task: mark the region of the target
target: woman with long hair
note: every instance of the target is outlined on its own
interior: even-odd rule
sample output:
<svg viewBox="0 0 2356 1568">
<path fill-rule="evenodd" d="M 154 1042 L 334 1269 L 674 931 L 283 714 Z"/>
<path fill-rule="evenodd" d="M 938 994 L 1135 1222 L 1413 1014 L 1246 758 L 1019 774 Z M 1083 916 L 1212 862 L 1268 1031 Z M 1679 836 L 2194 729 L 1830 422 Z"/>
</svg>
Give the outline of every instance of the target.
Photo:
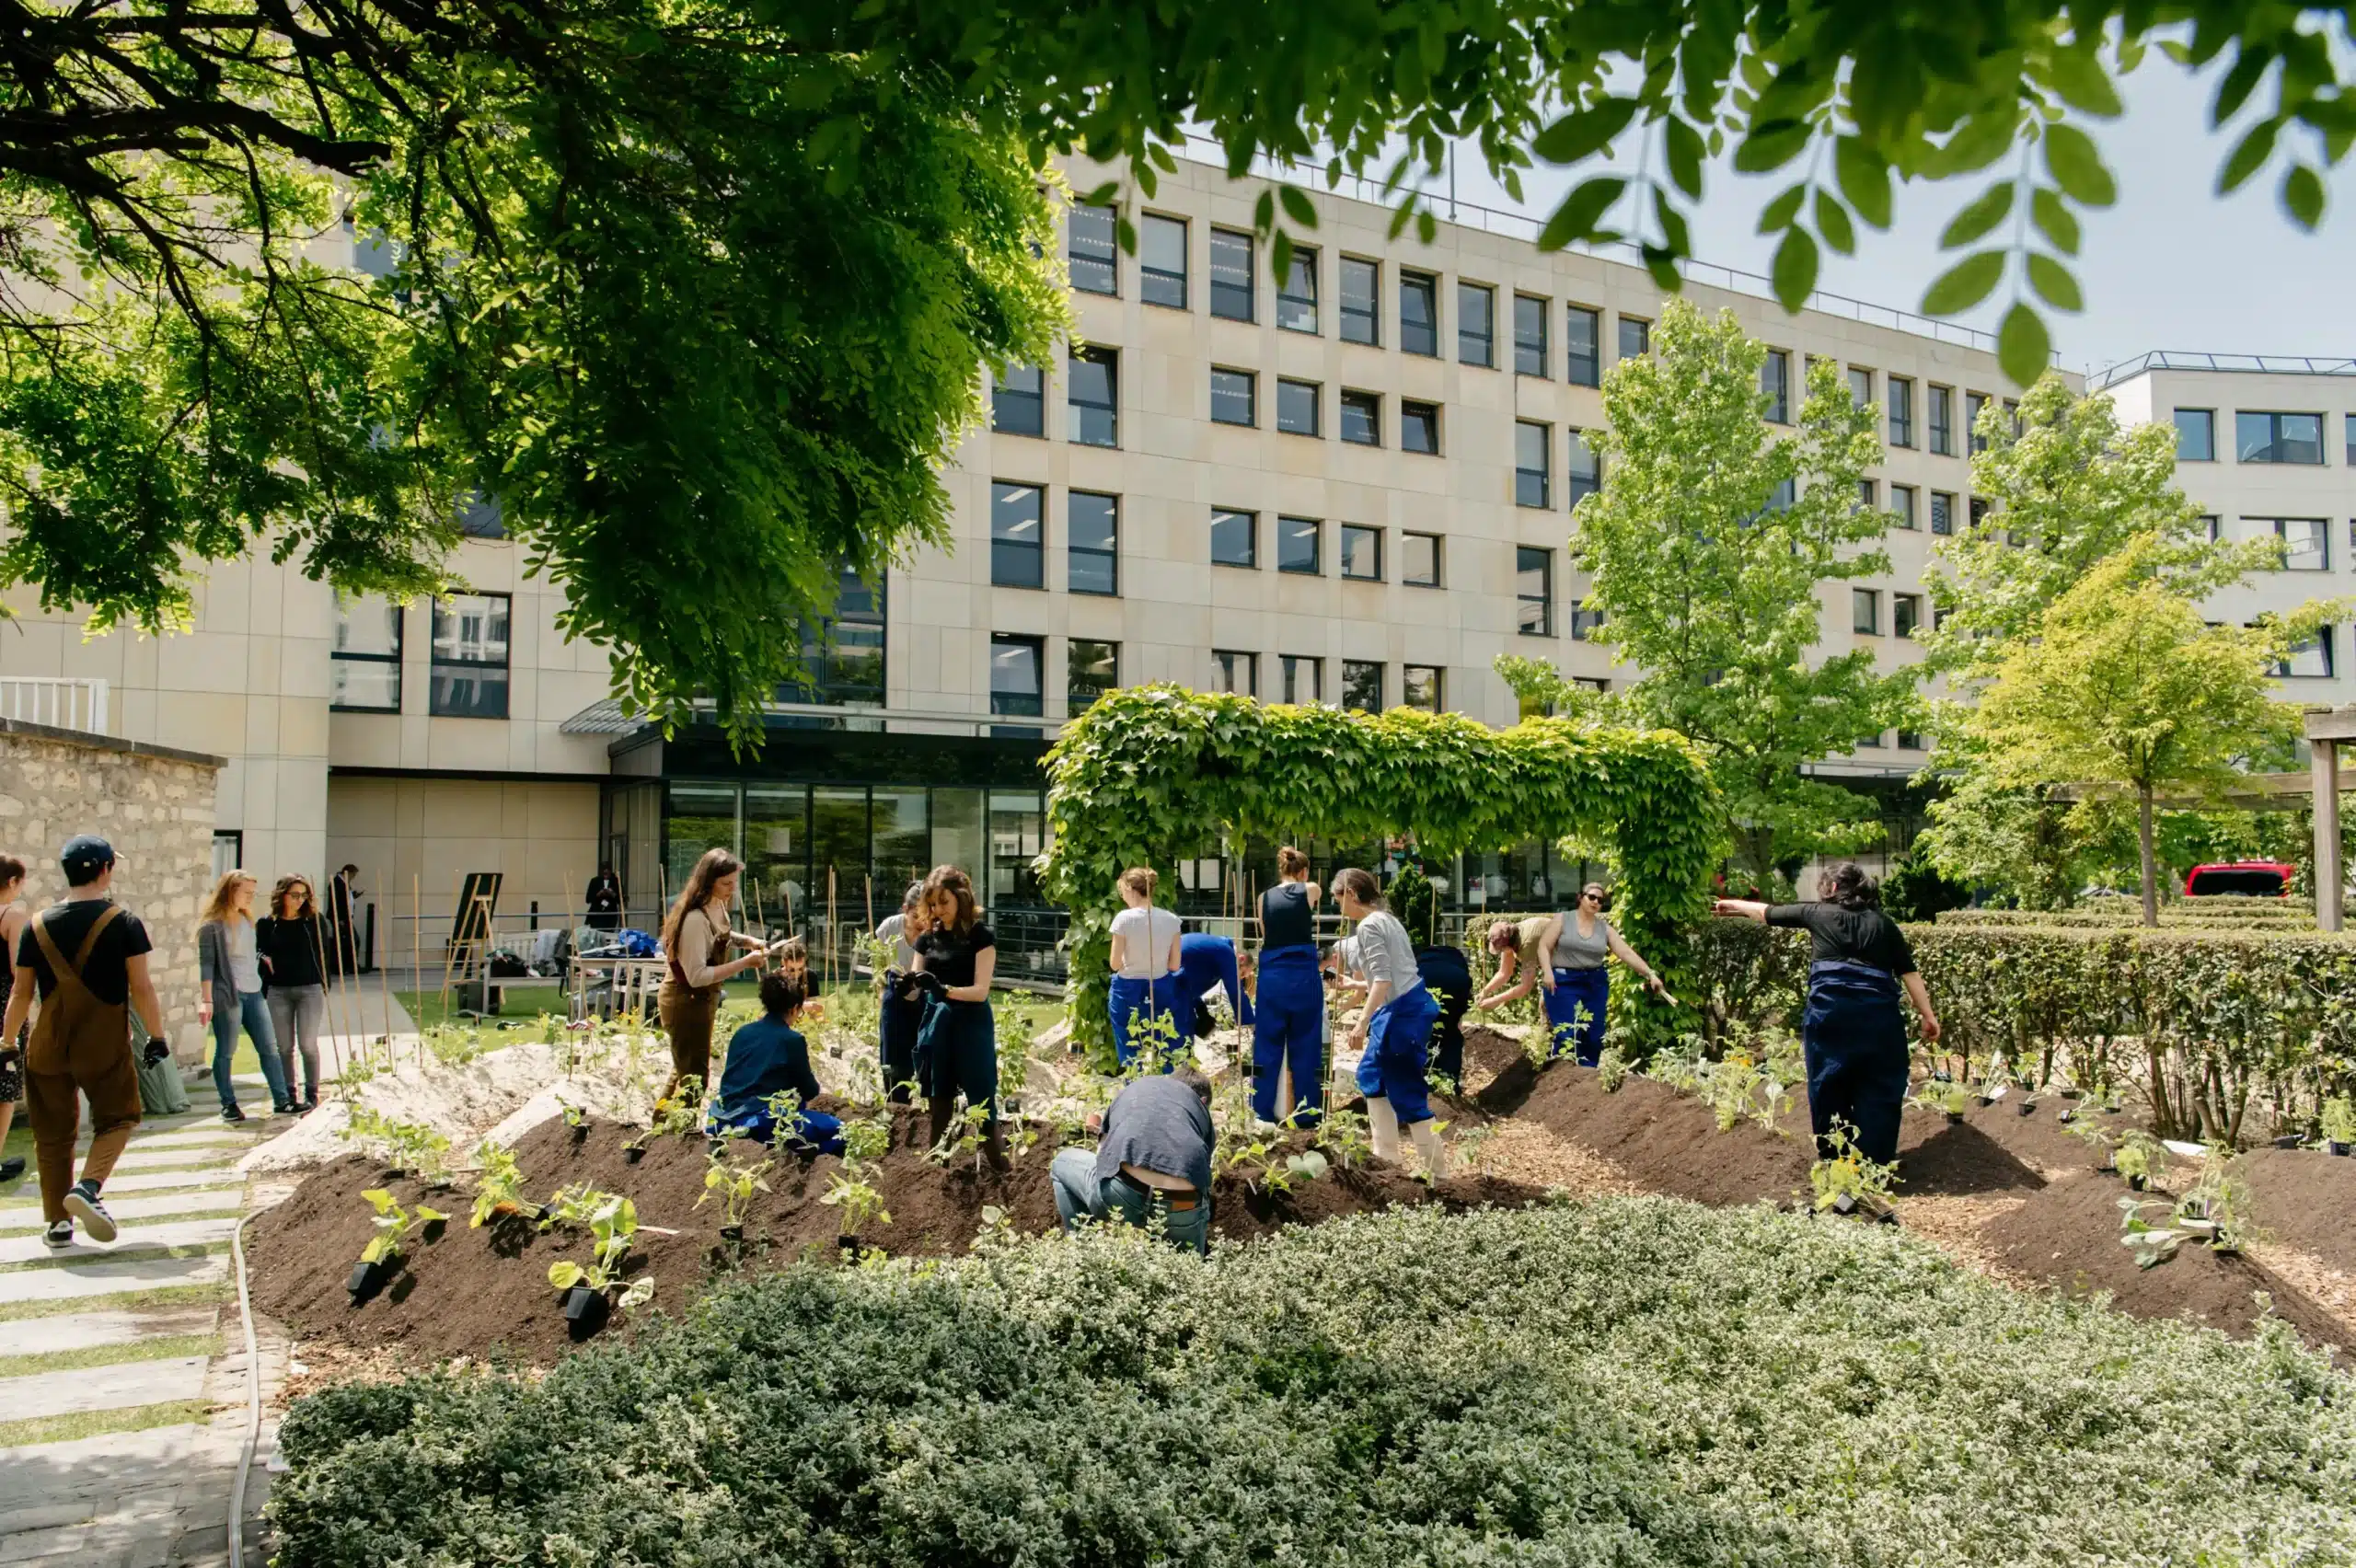
<svg viewBox="0 0 2356 1568">
<path fill-rule="evenodd" d="M 199 1020 L 214 1031 L 215 1044 L 212 1071 L 225 1122 L 247 1120 L 234 1091 L 233 1066 L 240 1026 L 254 1042 L 263 1078 L 272 1097 L 272 1114 L 295 1114 L 264 997 L 263 979 L 252 906 L 258 880 L 242 870 L 233 870 L 222 875 L 201 911 L 197 937 L 200 971 Z"/>
<path fill-rule="evenodd" d="M 1834 1158 L 1838 1152 L 1831 1135 L 1839 1124 L 1863 1157 L 1885 1165 L 1895 1161 L 1905 1093 L 1910 1082 L 1911 1055 L 1900 1006 L 1900 989 L 1916 1014 L 1926 1043 L 1939 1040 L 1941 1026 L 1902 928 L 1879 907 L 1878 883 L 1852 862 L 1820 871 L 1817 903 L 1771 905 L 1753 900 L 1718 899 L 1714 906 L 1716 915 L 1809 930 L 1813 951 L 1802 1032 L 1812 1124 L 1820 1158 Z"/>
<path fill-rule="evenodd" d="M 306 878 L 287 875 L 276 882 L 269 900 L 270 912 L 255 922 L 256 943 L 266 984 L 265 996 L 271 1025 L 278 1045 L 283 1073 L 291 1095 L 299 1054 L 305 1090 L 297 1107 L 306 1113 L 317 1107 L 321 1071 L 320 1043 L 325 1019 L 324 971 L 332 939 Z"/>
<path fill-rule="evenodd" d="M 1315 914 L 1319 890 L 1310 879 L 1310 860 L 1299 847 L 1285 845 L 1277 853 L 1278 881 L 1263 892 L 1258 902 L 1262 945 L 1258 955 L 1253 1055 L 1253 1113 L 1258 1120 L 1273 1122 L 1288 1118 L 1299 1125 L 1314 1125 L 1322 1116 L 1324 1003 L 1315 939 Z"/>
<path fill-rule="evenodd" d="M 911 994 L 903 978 L 916 967 L 916 946 L 930 926 L 924 905 L 924 882 L 920 880 L 907 886 L 899 910 L 877 925 L 875 938 L 893 943 L 892 972 L 884 979 L 879 1027 L 879 1059 L 888 1101 L 907 1104 L 915 1070 L 917 1037 L 925 1014 L 922 996 Z"/>
<path fill-rule="evenodd" d="M 1427 1054 L 1439 1007 L 1421 979 L 1408 931 L 1386 907 L 1376 879 L 1364 869 L 1347 868 L 1335 874 L 1332 886 L 1340 914 L 1356 924 L 1357 958 L 1369 980 L 1367 1005 L 1345 1043 L 1360 1054 L 1356 1082 L 1366 1098 L 1374 1153 L 1395 1161 L 1399 1157 L 1399 1129 L 1406 1126 L 1432 1177 L 1442 1174 L 1445 1158 L 1426 1097 Z"/>
<path fill-rule="evenodd" d="M 707 849 L 693 868 L 664 922 L 660 938 L 669 971 L 658 993 L 658 1013 L 669 1041 L 674 1070 L 660 1099 L 669 1102 L 684 1078 L 694 1078 L 709 1091 L 711 1035 L 723 982 L 763 963 L 773 949 L 729 928 L 729 916 L 744 864 L 730 851 L 717 847 Z M 751 950 L 742 957 L 729 957 L 737 947 Z"/>
<path fill-rule="evenodd" d="M 1603 1043 L 1609 983 L 1605 964 L 1607 956 L 1616 957 L 1642 976 L 1648 989 L 1658 996 L 1666 993 L 1658 975 L 1630 948 L 1605 917 L 1610 899 L 1602 883 L 1590 882 L 1582 888 L 1576 911 L 1553 916 L 1539 943 L 1545 967 L 1539 970 L 1550 1037 L 1550 1060 L 1575 1042 L 1579 1066 L 1597 1066 Z"/>
<path fill-rule="evenodd" d="M 18 902 L 27 871 L 23 861 L 12 856 L 0 855 L 0 1011 L 4 1013 L 14 979 L 17 947 L 29 919 Z M 25 1049 L 29 1034 L 29 1026 L 20 1026 L 17 1038 L 0 1042 L 0 1146 L 4 1144 L 24 1094 Z M 23 1174 L 27 1162 L 23 1157 L 11 1157 L 0 1161 L 0 1182 L 13 1181 Z"/>
<path fill-rule="evenodd" d="M 931 1000 L 921 1025 L 917 1052 L 918 1081 L 929 1102 L 931 1141 L 937 1144 L 951 1131 L 961 1094 L 966 1105 L 985 1107 L 987 1152 L 993 1165 L 1004 1165 L 1002 1136 L 997 1120 L 998 1077 L 994 1016 L 990 1000 L 996 957 L 994 934 L 983 921 L 969 877 L 956 867 L 943 864 L 928 874 L 923 891 L 929 928 L 917 943 L 916 975 Z"/>
<path fill-rule="evenodd" d="M 1159 1020 L 1163 1027 L 1146 1031 L 1160 1059 L 1155 1069 L 1167 1072 L 1176 1065 L 1182 1031 L 1177 1021 L 1177 972 L 1180 966 L 1183 925 L 1177 914 L 1154 905 L 1156 874 L 1148 867 L 1135 867 L 1125 870 L 1115 883 L 1126 907 L 1113 918 L 1111 932 L 1111 983 L 1109 1011 L 1117 1057 L 1123 1070 L 1130 1066 L 1140 1048 L 1132 1041 L 1140 1024 Z"/>
</svg>

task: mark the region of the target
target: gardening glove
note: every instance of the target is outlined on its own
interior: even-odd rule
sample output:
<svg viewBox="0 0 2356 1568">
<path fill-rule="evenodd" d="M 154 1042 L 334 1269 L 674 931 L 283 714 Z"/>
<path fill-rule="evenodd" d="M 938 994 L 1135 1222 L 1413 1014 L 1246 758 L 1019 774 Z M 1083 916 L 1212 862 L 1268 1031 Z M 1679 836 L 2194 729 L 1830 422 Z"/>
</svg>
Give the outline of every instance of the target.
<svg viewBox="0 0 2356 1568">
<path fill-rule="evenodd" d="M 144 1065 L 153 1066 L 166 1060 L 170 1055 L 170 1047 L 167 1042 L 159 1038 L 150 1037 L 143 1054 Z"/>
</svg>

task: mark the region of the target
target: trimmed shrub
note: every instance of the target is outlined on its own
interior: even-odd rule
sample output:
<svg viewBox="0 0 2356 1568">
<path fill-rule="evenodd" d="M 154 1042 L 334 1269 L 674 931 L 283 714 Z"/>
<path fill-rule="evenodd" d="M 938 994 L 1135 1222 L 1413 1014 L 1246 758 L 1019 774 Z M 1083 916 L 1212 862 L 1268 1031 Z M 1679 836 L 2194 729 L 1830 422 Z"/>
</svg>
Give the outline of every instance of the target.
<svg viewBox="0 0 2356 1568">
<path fill-rule="evenodd" d="M 941 1564 L 1741 1564 L 1745 1565 L 2315 1562 L 2356 1561 L 2356 1389 L 2281 1328 L 2250 1342 L 1991 1284 L 1896 1233 L 1655 1199 L 1615 1199 L 1509 1214 L 1394 1211 L 1218 1250 L 1207 1263 L 1121 1234 L 1039 1241 L 928 1266 L 787 1272 L 708 1297 L 686 1322 L 572 1356 L 537 1381 L 475 1368 L 331 1389 L 297 1404 L 280 1435 L 290 1469 L 271 1488 L 282 1568 L 497 1565 Z"/>
</svg>

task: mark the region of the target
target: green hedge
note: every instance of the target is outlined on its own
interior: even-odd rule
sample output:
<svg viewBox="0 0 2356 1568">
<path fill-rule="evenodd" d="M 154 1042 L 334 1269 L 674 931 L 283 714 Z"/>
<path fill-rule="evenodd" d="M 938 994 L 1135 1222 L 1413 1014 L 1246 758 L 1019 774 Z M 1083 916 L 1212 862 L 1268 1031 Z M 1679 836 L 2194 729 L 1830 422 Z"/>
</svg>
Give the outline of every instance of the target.
<svg viewBox="0 0 2356 1568">
<path fill-rule="evenodd" d="M 296 1404 L 279 1438 L 290 1468 L 271 1488 L 281 1568 L 1032 1565 L 1687 1565 L 2312 1563 L 2356 1560 L 2356 1388 L 2279 1327 L 2252 1342 L 1992 1284 L 1896 1232 L 1652 1199 L 1616 1199 L 1509 1214 L 1403 1211 L 1294 1231 L 1202 1261 L 1116 1236 L 1025 1244 L 919 1268 L 799 1269 L 725 1290 L 633 1343 L 582 1352 L 537 1380 L 475 1368 L 336 1388 Z"/>
<path fill-rule="evenodd" d="M 2163 927 L 2198 928 L 2313 929 L 2316 921 L 2312 905 L 2305 903 L 2251 899 L 2204 899 L 2164 904 L 2159 913 Z M 2126 899 L 2100 901 L 2063 910 L 1958 909 L 1936 917 L 1940 925 L 1958 927 L 2010 927 L 2038 926 L 2112 928 L 2141 924 L 2140 903 Z"/>
<path fill-rule="evenodd" d="M 2356 940 L 2311 932 L 2043 926 L 1961 926 L 1944 921 L 1905 928 L 1946 1032 L 1941 1049 L 1975 1056 L 2004 1055 L 2015 1073 L 2041 1082 L 2060 1071 L 2081 1084 L 2119 1087 L 2151 1097 L 2155 1122 L 2165 1136 L 2214 1136 L 2244 1144 L 2281 1130 L 2310 1130 L 2323 1095 L 2345 1087 L 2356 1064 Z M 1710 1015 L 1720 1022 L 1794 1020 L 1802 999 L 1808 951 L 1804 934 L 1719 921 L 1698 933 L 1694 948 Z"/>
</svg>

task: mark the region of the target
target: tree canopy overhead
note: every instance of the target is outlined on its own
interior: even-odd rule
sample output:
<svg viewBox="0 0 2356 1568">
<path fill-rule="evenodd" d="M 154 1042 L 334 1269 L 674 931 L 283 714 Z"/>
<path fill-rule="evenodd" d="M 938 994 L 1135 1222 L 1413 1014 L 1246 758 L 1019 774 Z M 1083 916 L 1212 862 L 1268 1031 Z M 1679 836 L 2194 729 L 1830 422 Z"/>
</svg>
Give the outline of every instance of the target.
<svg viewBox="0 0 2356 1568">
<path fill-rule="evenodd" d="M 2047 358 L 2040 308 L 2076 308 L 2077 213 L 2109 202 L 2115 186 L 2085 126 L 2118 112 L 2114 81 L 2163 29 L 2183 62 L 2228 61 L 2212 119 L 2256 118 L 2223 163 L 2223 188 L 2274 171 L 2290 215 L 2311 227 L 2356 122 L 2332 50 L 2348 40 L 2339 13 L 2202 4 L 1823 8 L 1541 0 L 1353 0 L 1320 6 L 1113 0 L 319 0 L 296 9 L 271 0 L 18 0 L 0 77 L 0 486 L 9 510 L 0 581 L 153 628 L 183 611 L 192 568 L 261 547 L 344 587 L 417 591 L 437 582 L 459 497 L 498 491 L 510 525 L 570 595 L 564 629 L 611 643 L 627 696 L 664 715 L 706 694 L 741 726 L 799 659 L 800 627 L 827 609 L 839 564 L 868 572 L 941 530 L 947 502 L 933 473 L 977 408 L 975 365 L 1045 360 L 1067 323 L 1040 166 L 1056 150 L 1126 159 L 1143 193 L 1189 123 L 1208 128 L 1240 173 L 1257 153 L 1391 183 L 1402 225 L 1433 225 L 1409 185 L 1468 139 L 1511 191 L 1534 161 L 1571 166 L 1640 138 L 1642 172 L 1580 182 L 1546 224 L 1542 244 L 1629 236 L 1670 284 L 1710 155 L 1730 148 L 1738 170 L 1795 174 L 1766 213 L 1784 304 L 1805 300 L 1821 254 L 1888 222 L 1897 181 L 1980 177 L 1945 240 L 1960 257 L 1923 305 L 1951 314 L 2009 288 L 2003 357 L 2025 385 Z M 345 215 L 399 259 L 381 280 L 317 264 L 318 243 Z M 1315 211 L 1296 194 L 1261 204 L 1274 265 Z"/>
</svg>

